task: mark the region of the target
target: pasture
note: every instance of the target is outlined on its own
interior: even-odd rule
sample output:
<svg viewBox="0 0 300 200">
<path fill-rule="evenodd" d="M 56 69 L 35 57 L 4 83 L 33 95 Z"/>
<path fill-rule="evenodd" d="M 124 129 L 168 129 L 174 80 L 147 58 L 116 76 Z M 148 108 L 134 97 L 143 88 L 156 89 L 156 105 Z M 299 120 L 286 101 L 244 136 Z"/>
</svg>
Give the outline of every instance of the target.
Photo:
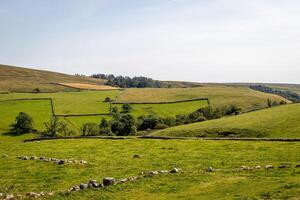
<svg viewBox="0 0 300 200">
<path fill-rule="evenodd" d="M 185 199 L 229 199 L 297 199 L 300 195 L 300 168 L 294 168 L 300 162 L 299 151 L 300 143 L 268 142 L 249 142 L 217 141 L 185 140 L 143 140 L 139 139 L 117 140 L 95 140 L 87 139 L 47 141 L 28 143 L 22 143 L 23 139 L 33 137 L 33 135 L 24 135 L 22 136 L 0 136 L 0 156 L 7 153 L 8 157 L 0 157 L 0 192 L 6 194 L 7 192 L 24 195 L 28 192 L 55 192 L 55 195 L 43 199 Z M 174 167 L 182 168 L 182 172 L 177 174 L 160 175 L 139 180 L 124 184 L 96 190 L 92 189 L 71 193 L 60 193 L 57 191 L 66 191 L 72 186 L 93 179 L 101 181 L 104 176 L 119 178 L 135 175 L 143 171 L 169 169 Z M 88 161 L 88 165 L 59 165 L 41 161 L 27 160 L 27 161 L 16 159 L 20 155 L 55 157 L 55 158 L 82 159 Z M 275 169 L 240 170 L 241 166 L 258 166 L 273 165 Z M 289 164 L 290 168 L 282 169 L 277 168 L 282 164 Z M 213 172 L 206 171 L 209 166 L 219 170 Z M 137 154 L 141 158 L 133 158 Z"/>
<path fill-rule="evenodd" d="M 209 98 L 210 102 L 213 107 L 219 107 L 231 105 L 235 105 L 241 107 L 245 111 L 246 111 L 264 108 L 267 106 L 267 99 L 271 99 L 278 102 L 287 100 L 283 98 L 276 95 L 264 93 L 252 90 L 245 86 L 233 86 L 217 85 L 209 84 L 202 87 L 188 88 L 153 88 L 137 89 L 133 88 L 122 91 L 117 101 L 128 102 L 150 102 L 171 101 L 188 99 L 203 98 Z"/>
<path fill-rule="evenodd" d="M 226 117 L 219 119 L 212 120 L 185 125 L 170 128 L 153 133 L 154 135 L 161 136 L 177 136 L 188 137 L 192 136 L 197 137 L 223 137 L 222 133 L 232 134 L 233 137 L 258 137 L 281 138 L 300 138 L 300 104 L 290 104 L 266 109 L 234 116 Z M 222 135 L 218 135 L 219 132 Z"/>
</svg>

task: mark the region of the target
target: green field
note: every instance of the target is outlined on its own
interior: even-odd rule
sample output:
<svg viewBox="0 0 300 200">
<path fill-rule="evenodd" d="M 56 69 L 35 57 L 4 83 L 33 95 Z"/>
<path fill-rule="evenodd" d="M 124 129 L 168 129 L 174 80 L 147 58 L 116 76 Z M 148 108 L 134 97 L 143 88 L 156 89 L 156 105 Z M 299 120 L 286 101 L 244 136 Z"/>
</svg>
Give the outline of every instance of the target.
<svg viewBox="0 0 300 200">
<path fill-rule="evenodd" d="M 154 135 L 165 136 L 182 136 L 187 137 L 191 136 L 200 137 L 206 136 L 207 137 L 221 137 L 223 136 L 216 133 L 232 133 L 233 134 L 244 133 L 244 135 L 234 135 L 237 137 L 259 137 L 282 138 L 300 138 L 300 104 L 290 104 L 271 108 L 230 117 L 226 117 L 219 119 L 202 122 L 186 125 L 181 126 L 173 127 L 163 130 L 155 132 Z"/>
<path fill-rule="evenodd" d="M 201 199 L 205 200 L 214 199 L 297 199 L 300 195 L 300 168 L 294 168 L 300 162 L 299 151 L 300 143 L 268 142 L 250 142 L 179 140 L 140 140 L 136 139 L 128 140 L 93 140 L 92 139 L 45 141 L 38 143 L 23 143 L 21 140 L 32 136 L 0 136 L 0 155 L 9 154 L 8 158 L 0 157 L 0 192 L 5 193 L 9 192 L 16 194 L 24 194 L 31 191 L 36 192 L 45 191 L 45 192 L 66 190 L 72 186 L 93 179 L 100 181 L 107 176 L 121 178 L 136 175 L 143 171 L 151 170 L 170 169 L 174 167 L 182 168 L 182 173 L 176 174 L 160 175 L 113 187 L 97 190 L 89 189 L 84 191 L 65 195 L 57 194 L 49 199 Z M 86 166 L 68 165 L 60 165 L 39 161 L 22 161 L 15 158 L 21 155 L 31 155 L 62 158 L 84 159 L 90 163 Z M 276 169 L 268 170 L 264 169 L 248 171 L 236 171 L 243 165 L 247 166 L 266 165 L 273 165 Z M 292 166 L 287 169 L 278 169 L 279 165 L 284 163 Z M 210 166 L 221 171 L 211 173 L 205 170 Z M 140 160 L 132 157 L 136 154 L 141 155 Z"/>
<path fill-rule="evenodd" d="M 259 109 L 263 108 L 267 106 L 267 99 L 271 99 L 278 102 L 283 100 L 284 101 L 288 101 L 283 98 L 276 95 L 268 94 L 252 90 L 246 86 L 233 86 L 217 85 L 209 84 L 202 87 L 190 88 L 161 88 L 157 89 L 153 88 L 139 89 L 127 89 L 120 94 L 118 101 L 127 102 L 151 102 L 170 101 L 191 99 L 200 98 L 209 98 L 210 102 L 213 107 L 220 107 L 224 106 L 233 105 L 239 106 L 245 111 Z"/>
</svg>

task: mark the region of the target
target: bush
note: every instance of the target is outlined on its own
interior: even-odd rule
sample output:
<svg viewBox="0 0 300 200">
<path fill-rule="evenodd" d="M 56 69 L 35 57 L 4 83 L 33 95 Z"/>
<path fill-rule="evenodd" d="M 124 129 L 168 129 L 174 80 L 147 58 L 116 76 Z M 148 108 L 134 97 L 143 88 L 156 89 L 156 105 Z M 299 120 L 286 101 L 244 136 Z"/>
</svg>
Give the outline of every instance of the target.
<svg viewBox="0 0 300 200">
<path fill-rule="evenodd" d="M 56 137 L 59 135 L 57 134 L 61 128 L 62 124 L 57 117 L 52 117 L 54 118 L 51 118 L 50 122 L 47 122 L 43 125 L 45 125 L 45 129 L 44 134 L 49 137 Z"/>
<path fill-rule="evenodd" d="M 132 110 L 132 106 L 131 105 L 126 103 L 127 104 L 123 104 L 122 107 L 122 109 L 124 113 L 128 113 Z"/>
<path fill-rule="evenodd" d="M 15 134 L 19 135 L 24 133 L 28 133 L 32 131 L 33 129 L 33 124 L 32 126 L 33 120 L 28 114 L 27 114 L 23 112 L 20 112 L 17 116 L 15 120 L 15 123 L 11 124 L 11 129 L 10 131 Z"/>
<path fill-rule="evenodd" d="M 100 132 L 99 125 L 95 123 L 85 123 L 87 124 L 83 124 L 81 128 L 81 135 L 84 136 L 95 136 L 100 134 Z"/>
<path fill-rule="evenodd" d="M 145 116 L 139 117 L 139 118 L 140 126 L 139 124 L 138 130 L 141 130 L 154 129 L 159 122 L 159 118 L 153 115 L 147 115 L 149 116 Z"/>
<path fill-rule="evenodd" d="M 100 127 L 99 125 L 100 129 L 105 129 L 110 127 L 110 125 L 108 121 L 104 118 L 101 120 Z"/>
</svg>

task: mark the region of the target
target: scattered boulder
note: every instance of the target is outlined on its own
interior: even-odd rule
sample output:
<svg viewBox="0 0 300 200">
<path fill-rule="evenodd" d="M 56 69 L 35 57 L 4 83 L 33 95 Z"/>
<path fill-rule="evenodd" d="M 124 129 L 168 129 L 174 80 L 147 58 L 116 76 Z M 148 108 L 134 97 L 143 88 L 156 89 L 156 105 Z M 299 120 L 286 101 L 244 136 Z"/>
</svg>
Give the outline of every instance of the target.
<svg viewBox="0 0 300 200">
<path fill-rule="evenodd" d="M 165 174 L 170 172 L 167 170 L 159 170 L 158 172 L 162 174 Z"/>
<path fill-rule="evenodd" d="M 59 160 L 58 163 L 58 165 L 62 165 L 65 164 L 65 160 Z"/>
<path fill-rule="evenodd" d="M 9 156 L 7 154 L 3 154 L 2 157 L 5 158 Z"/>
<path fill-rule="evenodd" d="M 87 164 L 87 161 L 83 160 L 80 160 L 79 163 L 82 164 Z"/>
<path fill-rule="evenodd" d="M 265 168 L 268 169 L 273 169 L 275 168 L 271 165 L 266 165 Z"/>
<path fill-rule="evenodd" d="M 207 171 L 210 172 L 214 172 L 215 171 L 212 167 L 208 167 Z"/>
<path fill-rule="evenodd" d="M 160 173 L 157 171 L 149 171 L 149 173 L 148 171 L 149 175 L 156 175 Z"/>
<path fill-rule="evenodd" d="M 177 168 L 172 168 L 174 169 L 170 170 L 170 173 L 177 173 L 181 170 Z"/>
<path fill-rule="evenodd" d="M 69 191 L 79 191 L 80 190 L 80 186 L 74 186 L 70 188 Z M 48 194 L 49 196 L 49 193 Z M 50 196 L 51 196 L 51 195 L 50 194 Z"/>
<path fill-rule="evenodd" d="M 257 170 L 262 168 L 260 167 L 262 166 L 258 165 L 254 167 L 256 168 L 254 169 L 258 169 Z"/>
<path fill-rule="evenodd" d="M 40 197 L 41 195 L 37 193 L 33 192 L 28 192 L 30 193 L 26 193 L 26 196 L 34 198 Z"/>
<path fill-rule="evenodd" d="M 5 196 L 5 200 L 11 200 L 15 199 L 14 195 L 12 194 L 8 194 Z"/>
<path fill-rule="evenodd" d="M 96 180 L 90 180 L 88 186 L 91 188 L 99 188 L 99 185 Z"/>
<path fill-rule="evenodd" d="M 278 166 L 279 169 L 290 168 L 290 165 L 286 164 L 282 164 Z"/>
<path fill-rule="evenodd" d="M 103 185 L 106 186 L 114 185 L 116 181 L 115 179 L 110 177 L 105 177 L 107 178 L 103 178 Z"/>
<path fill-rule="evenodd" d="M 38 159 L 43 160 L 45 160 L 45 158 L 46 157 L 42 156 Z"/>
<path fill-rule="evenodd" d="M 3 193 L 0 193 L 0 198 L 4 197 L 3 196 Z"/>
<path fill-rule="evenodd" d="M 81 190 L 87 189 L 88 188 L 88 184 L 83 183 L 82 182 L 79 186 Z"/>
<path fill-rule="evenodd" d="M 241 169 L 244 170 L 250 170 L 250 167 L 246 166 L 241 166 Z"/>
<path fill-rule="evenodd" d="M 125 183 L 129 181 L 127 178 L 124 178 L 118 181 L 120 183 Z"/>
<path fill-rule="evenodd" d="M 32 156 L 31 155 L 30 160 L 36 160 L 39 159 L 35 156 Z"/>
<path fill-rule="evenodd" d="M 141 158 L 141 156 L 136 154 L 136 155 L 133 156 L 133 158 Z"/>
<path fill-rule="evenodd" d="M 30 159 L 26 156 L 23 156 L 22 155 L 21 160 L 28 160 Z"/>
<path fill-rule="evenodd" d="M 53 196 L 54 194 L 54 192 L 50 192 L 46 194 L 49 196 Z"/>
<path fill-rule="evenodd" d="M 300 168 L 300 164 L 298 164 L 294 167 L 296 168 Z"/>
</svg>

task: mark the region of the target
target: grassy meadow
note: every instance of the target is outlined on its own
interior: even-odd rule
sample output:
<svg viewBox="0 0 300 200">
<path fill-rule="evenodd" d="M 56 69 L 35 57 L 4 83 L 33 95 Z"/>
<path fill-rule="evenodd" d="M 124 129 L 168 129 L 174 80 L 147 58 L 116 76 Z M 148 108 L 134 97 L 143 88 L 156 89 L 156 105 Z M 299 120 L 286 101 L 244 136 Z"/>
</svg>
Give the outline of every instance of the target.
<svg viewBox="0 0 300 200">
<path fill-rule="evenodd" d="M 188 137 L 192 136 L 197 137 L 221 137 L 223 136 L 216 133 L 228 133 L 237 134 L 236 137 L 259 137 L 282 138 L 300 138 L 300 104 L 290 104 L 288 105 L 280 106 L 271 108 L 248 113 L 235 116 L 226 117 L 218 119 L 212 120 L 191 124 L 173 127 L 152 133 L 155 135 L 164 136 L 177 136 Z"/>
<path fill-rule="evenodd" d="M 130 88 L 132 89 L 127 89 L 120 94 L 118 101 L 125 102 L 151 102 L 170 101 L 191 99 L 200 98 L 209 98 L 210 102 L 213 107 L 219 107 L 231 105 L 235 105 L 241 107 L 245 111 L 259 109 L 267 107 L 267 99 L 271 99 L 278 102 L 287 100 L 283 98 L 276 95 L 264 93 L 252 90 L 245 86 L 235 86 L 215 85 L 209 84 L 202 87 L 188 88 L 154 88 L 138 89 Z"/>
<path fill-rule="evenodd" d="M 300 195 L 300 168 L 294 168 L 300 162 L 299 151 L 300 143 L 269 142 L 213 141 L 189 140 L 142 140 L 138 139 L 120 140 L 93 140 L 89 139 L 67 140 L 47 141 L 28 143 L 23 143 L 23 139 L 33 137 L 33 135 L 24 135 L 22 136 L 0 136 L 0 155 L 9 154 L 6 158 L 0 157 L 0 192 L 5 193 L 23 194 L 27 192 L 54 191 L 54 192 L 67 190 L 72 186 L 93 179 L 101 181 L 103 177 L 110 177 L 121 178 L 136 175 L 143 171 L 151 170 L 170 169 L 174 167 L 182 168 L 182 173 L 162 175 L 142 179 L 129 183 L 98 190 L 90 189 L 69 194 L 61 194 L 57 193 L 51 197 L 45 197 L 44 199 L 160 199 L 195 199 L 199 200 L 220 199 L 297 199 Z M 23 161 L 15 158 L 22 155 L 31 155 L 82 160 L 83 159 L 90 163 L 86 165 L 61 165 L 40 161 Z M 269 170 L 264 169 L 245 171 L 237 170 L 243 165 L 247 166 L 266 165 L 272 165 L 276 168 Z M 284 169 L 278 169 L 279 164 L 290 164 L 292 168 Z M 206 169 L 210 166 L 221 171 L 207 172 Z M 139 159 L 132 157 L 136 154 L 141 155 Z"/>
</svg>

